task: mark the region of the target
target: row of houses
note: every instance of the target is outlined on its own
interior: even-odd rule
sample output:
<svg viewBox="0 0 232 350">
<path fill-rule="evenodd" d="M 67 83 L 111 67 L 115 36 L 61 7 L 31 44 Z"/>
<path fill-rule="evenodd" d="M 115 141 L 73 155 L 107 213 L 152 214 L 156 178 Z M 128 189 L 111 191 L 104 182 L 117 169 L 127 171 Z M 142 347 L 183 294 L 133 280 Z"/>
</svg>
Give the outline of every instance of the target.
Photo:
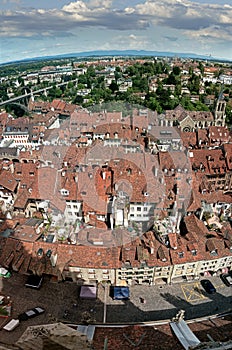
<svg viewBox="0 0 232 350">
<path fill-rule="evenodd" d="M 105 282 L 118 285 L 123 284 L 147 284 L 154 285 L 168 283 L 168 284 L 195 279 L 213 274 L 227 272 L 232 267 L 232 250 L 231 231 L 229 227 L 224 229 L 223 234 L 210 233 L 202 221 L 192 214 L 184 218 L 185 232 L 180 235 L 173 233 L 169 235 L 169 244 L 165 245 L 160 242 L 152 231 L 146 233 L 123 245 L 98 246 L 89 243 L 85 245 L 79 244 L 72 245 L 58 242 L 53 243 L 38 239 L 32 242 L 14 237 L 13 233 L 7 237 L 1 237 L 1 250 L 0 263 L 5 266 L 21 273 L 45 274 L 54 277 L 58 280 L 71 280 L 79 284 Z"/>
<path fill-rule="evenodd" d="M 4 112 L 0 114 L 0 147 L 27 149 L 34 149 L 46 144 L 69 143 L 79 139 L 79 146 L 89 146 L 94 140 L 99 139 L 104 140 L 105 144 L 121 145 L 120 139 L 137 142 L 141 142 L 141 131 L 144 137 L 147 132 L 152 136 L 157 135 L 157 126 L 160 132 L 159 138 L 162 132 L 168 134 L 167 127 L 171 127 L 171 133 L 175 126 L 179 130 L 187 132 L 208 128 L 212 126 L 225 126 L 225 113 L 226 103 L 224 99 L 219 99 L 216 104 L 215 113 L 196 111 L 193 112 L 185 110 L 182 106 L 178 106 L 173 110 L 169 110 L 160 115 L 146 109 L 139 109 L 131 107 L 126 116 L 119 112 L 91 112 L 75 105 L 69 104 L 60 100 L 55 100 L 51 103 L 30 101 L 29 105 L 29 109 L 32 113 L 31 117 L 23 117 L 15 119 L 10 115 Z"/>
<path fill-rule="evenodd" d="M 154 117 L 146 111 L 137 111 L 133 118 L 128 118 L 126 122 L 121 113 L 86 114 L 88 111 L 75 112 L 62 134 L 68 129 L 75 141 L 66 147 L 57 147 L 57 145 L 46 145 L 35 151 L 15 153 L 7 157 L 5 150 L 1 157 L 1 173 L 0 179 L 2 219 L 1 236 L 2 247 L 0 264 L 21 272 L 53 275 L 60 279 L 71 279 L 79 283 L 107 280 L 113 283 L 147 283 L 151 284 L 172 283 L 181 279 L 199 278 L 200 275 L 219 273 L 231 269 L 231 197 L 232 151 L 229 131 L 224 127 L 213 126 L 196 132 L 185 132 L 179 133 L 173 128 L 171 135 L 160 133 L 169 130 L 164 128 L 154 135 L 149 134 L 149 119 Z M 80 147 L 80 140 L 84 137 L 92 142 Z M 28 224 L 27 219 L 36 217 L 39 222 Z M 97 117 L 101 125 L 95 126 Z M 92 123 L 87 123 L 89 117 Z M 121 141 L 114 144 L 114 140 Z"/>
</svg>

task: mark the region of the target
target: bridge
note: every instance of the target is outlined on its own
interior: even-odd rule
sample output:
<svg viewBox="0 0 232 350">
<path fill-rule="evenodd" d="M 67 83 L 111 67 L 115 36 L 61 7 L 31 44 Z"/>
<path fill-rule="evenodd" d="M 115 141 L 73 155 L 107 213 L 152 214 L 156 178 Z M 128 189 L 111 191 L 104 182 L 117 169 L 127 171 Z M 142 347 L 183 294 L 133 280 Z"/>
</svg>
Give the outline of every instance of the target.
<svg viewBox="0 0 232 350">
<path fill-rule="evenodd" d="M 34 95 L 43 93 L 44 94 L 47 96 L 47 91 L 53 88 L 55 86 L 54 85 L 43 88 L 41 88 L 37 90 L 31 90 L 30 92 L 26 92 L 25 94 L 15 97 L 13 97 L 5 101 L 1 101 L 0 103 L 0 107 L 4 106 L 5 105 L 12 104 L 17 101 L 25 99 L 29 97 L 29 98 L 33 98 Z M 77 82 L 78 80 L 79 79 L 75 79 L 65 82 L 59 83 L 55 85 L 56 87 L 60 87 L 61 86 L 66 85 L 71 82 Z"/>
</svg>

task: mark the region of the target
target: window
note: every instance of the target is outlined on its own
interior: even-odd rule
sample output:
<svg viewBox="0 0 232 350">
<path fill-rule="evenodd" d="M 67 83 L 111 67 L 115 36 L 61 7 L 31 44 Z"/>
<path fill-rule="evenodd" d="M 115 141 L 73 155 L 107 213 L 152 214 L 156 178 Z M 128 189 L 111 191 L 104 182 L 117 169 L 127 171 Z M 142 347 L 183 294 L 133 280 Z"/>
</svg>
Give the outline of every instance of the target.
<svg viewBox="0 0 232 350">
<path fill-rule="evenodd" d="M 137 211 L 141 211 L 141 207 L 137 207 Z"/>
<path fill-rule="evenodd" d="M 60 189 L 61 195 L 66 196 L 67 196 L 69 195 L 69 191 L 64 189 L 61 189 L 61 191 Z"/>
<path fill-rule="evenodd" d="M 42 256 L 43 254 L 43 249 L 41 248 L 39 248 L 37 252 L 37 256 Z"/>
<path fill-rule="evenodd" d="M 214 251 L 213 249 L 210 253 L 211 256 L 217 256 L 218 254 L 216 248 Z"/>
<path fill-rule="evenodd" d="M 149 208 L 145 207 L 144 206 L 143 211 L 148 211 L 148 209 Z"/>
</svg>

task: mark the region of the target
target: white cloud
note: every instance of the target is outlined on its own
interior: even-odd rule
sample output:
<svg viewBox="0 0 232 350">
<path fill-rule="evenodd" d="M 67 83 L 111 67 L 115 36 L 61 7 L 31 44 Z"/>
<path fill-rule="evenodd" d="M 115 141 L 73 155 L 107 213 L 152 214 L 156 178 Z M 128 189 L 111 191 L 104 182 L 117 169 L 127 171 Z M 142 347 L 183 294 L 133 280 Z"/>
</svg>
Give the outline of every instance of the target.
<svg viewBox="0 0 232 350">
<path fill-rule="evenodd" d="M 89 7 L 92 8 L 104 8 L 106 9 L 111 8 L 113 1 L 111 0 L 90 0 L 89 3 Z"/>
<path fill-rule="evenodd" d="M 198 31 L 186 31 L 186 34 L 190 37 L 196 39 L 197 39 L 202 42 L 208 41 L 215 42 L 215 39 L 221 40 L 223 36 L 223 41 L 227 41 L 231 42 L 231 34 L 221 28 L 217 26 L 211 26 L 211 27 L 199 29 Z"/>
<path fill-rule="evenodd" d="M 130 7 L 127 7 L 127 9 L 126 7 L 124 11 L 126 12 L 124 13 L 131 14 L 135 13 L 135 9 Z"/>
<path fill-rule="evenodd" d="M 132 34 L 130 36 L 129 34 L 129 39 L 136 40 L 137 39 L 136 35 Z"/>
<path fill-rule="evenodd" d="M 21 2 L 21 0 L 2 0 L 3 2 L 3 4 L 13 3 L 18 4 L 22 3 Z"/>
<path fill-rule="evenodd" d="M 161 0 L 158 2 L 151 0 L 147 0 L 132 7 L 127 7 L 123 10 L 117 10 L 112 7 L 112 0 L 91 0 L 87 2 L 79 0 L 71 2 L 64 6 L 61 10 L 57 9 L 43 10 L 45 9 L 32 9 L 17 11 L 2 11 L 1 16 L 1 21 L 3 30 L 0 35 L 13 36 L 17 33 L 26 37 L 28 30 L 32 33 L 41 33 L 41 28 L 45 32 L 49 31 L 53 32 L 66 31 L 66 32 L 74 30 L 79 27 L 102 27 L 111 30 L 145 29 L 152 25 L 159 25 L 180 30 L 188 30 L 197 31 L 203 28 L 209 28 L 215 25 L 227 26 L 227 31 L 232 34 L 231 17 L 232 19 L 232 7 L 228 5 L 204 4 L 187 0 Z"/>
<path fill-rule="evenodd" d="M 120 1 L 120 10 L 113 7 L 118 1 L 106 0 L 82 0 L 67 2 L 60 10 L 59 8 L 47 9 L 23 8 L 16 10 L 0 11 L 1 32 L 0 37 L 10 38 L 20 38 L 40 40 L 44 38 L 68 38 L 70 46 L 76 47 L 76 37 L 82 29 L 85 33 L 77 38 L 79 47 L 85 47 L 87 37 L 89 48 L 98 47 L 106 41 L 111 47 L 127 49 L 127 48 L 148 49 L 167 46 L 167 39 L 172 48 L 168 46 L 167 50 L 183 45 L 184 50 L 189 42 L 190 37 L 193 41 L 193 47 L 197 48 L 207 42 L 211 42 L 212 49 L 218 45 L 224 46 L 228 50 L 232 35 L 232 27 L 231 23 L 232 13 L 232 6 L 212 3 L 205 3 L 187 0 L 156 0 L 126 1 L 124 9 Z M 91 38 L 86 31 L 94 32 Z M 108 40 L 103 40 L 104 35 Z"/>
<path fill-rule="evenodd" d="M 67 5 L 66 5 L 61 9 L 64 11 L 69 12 L 75 14 L 73 13 L 82 12 L 88 12 L 89 10 L 85 3 L 82 1 L 75 1 L 77 2 L 72 2 Z"/>
</svg>

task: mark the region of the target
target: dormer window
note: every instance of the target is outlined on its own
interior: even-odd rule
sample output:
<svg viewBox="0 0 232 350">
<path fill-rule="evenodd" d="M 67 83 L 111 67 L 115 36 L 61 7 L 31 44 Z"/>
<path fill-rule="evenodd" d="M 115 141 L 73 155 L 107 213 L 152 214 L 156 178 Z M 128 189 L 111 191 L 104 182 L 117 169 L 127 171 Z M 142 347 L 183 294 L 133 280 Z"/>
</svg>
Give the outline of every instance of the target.
<svg viewBox="0 0 232 350">
<path fill-rule="evenodd" d="M 217 256 L 218 255 L 217 250 L 218 249 L 213 249 L 215 250 L 210 251 L 210 255 L 215 256 Z"/>
<path fill-rule="evenodd" d="M 192 249 L 191 252 L 193 256 L 196 256 L 197 254 L 197 250 L 196 249 Z"/>
<path fill-rule="evenodd" d="M 126 268 L 130 268 L 131 266 L 130 260 L 126 260 L 124 264 Z"/>
<path fill-rule="evenodd" d="M 61 189 L 60 192 L 62 196 L 68 196 L 69 195 L 69 191 L 65 189 Z"/>
<path fill-rule="evenodd" d="M 41 248 L 39 248 L 37 252 L 37 256 L 40 257 L 43 255 L 43 249 Z"/>
<path fill-rule="evenodd" d="M 215 245 L 214 239 L 210 238 L 209 238 L 206 243 L 206 247 L 208 251 L 209 251 L 211 256 L 217 256 L 218 254 L 217 249 Z"/>
<path fill-rule="evenodd" d="M 184 256 L 184 252 L 178 252 L 178 254 L 179 258 L 183 258 Z"/>
</svg>

